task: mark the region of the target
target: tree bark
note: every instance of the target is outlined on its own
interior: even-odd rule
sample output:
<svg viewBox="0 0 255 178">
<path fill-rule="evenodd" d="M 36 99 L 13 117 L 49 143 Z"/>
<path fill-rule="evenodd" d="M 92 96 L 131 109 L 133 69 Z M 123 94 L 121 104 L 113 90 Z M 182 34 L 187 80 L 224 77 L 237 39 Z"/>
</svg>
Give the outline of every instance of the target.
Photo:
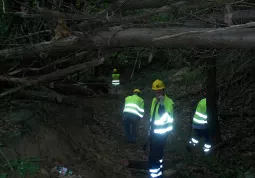
<svg viewBox="0 0 255 178">
<path fill-rule="evenodd" d="M 56 91 L 59 93 L 65 94 L 78 95 L 86 95 L 84 96 L 92 95 L 98 92 L 97 91 L 97 90 L 104 89 L 106 90 L 104 91 L 108 91 L 108 86 L 104 84 L 96 84 L 96 88 L 93 84 L 71 84 L 55 83 L 51 82 L 47 87 Z M 90 86 L 93 85 L 93 87 Z"/>
<path fill-rule="evenodd" d="M 28 99 L 39 100 L 51 102 L 57 103 L 61 103 L 71 105 L 73 104 L 72 101 L 68 100 L 68 98 L 64 96 L 57 94 L 48 93 L 37 91 L 28 90 L 26 91 L 22 91 L 18 93 L 17 93 L 16 97 L 24 99 Z"/>
<path fill-rule="evenodd" d="M 63 104 L 73 106 L 81 106 L 84 108 L 92 110 L 91 109 L 92 107 L 88 104 L 84 105 L 84 103 L 79 99 L 67 97 L 60 94 L 51 93 L 39 91 L 27 90 L 25 91 L 21 91 L 16 94 L 15 97 L 23 99 L 28 99 L 44 101 L 60 104 Z"/>
<path fill-rule="evenodd" d="M 255 47 L 255 31 L 251 28 L 232 28 L 228 30 L 226 29 L 228 28 L 220 28 L 222 29 L 210 30 L 204 30 L 192 31 L 185 33 L 186 32 L 173 35 L 157 38 L 152 41 L 153 45 L 157 47 L 178 48 L 194 47 L 201 48 L 217 48 L 221 49 L 225 48 L 226 49 L 236 48 L 247 49 L 254 49 Z"/>
<path fill-rule="evenodd" d="M 207 106 L 208 120 L 209 132 L 212 139 L 212 144 L 218 144 L 220 141 L 221 143 L 221 138 L 220 127 L 217 115 L 217 98 L 216 71 L 216 59 L 214 58 L 210 58 L 207 60 L 208 64 L 208 69 L 207 88 Z"/>
<path fill-rule="evenodd" d="M 44 72 L 50 69 L 51 68 L 53 68 L 57 66 L 58 65 L 68 62 L 78 61 L 84 59 L 85 55 L 89 52 L 86 51 L 82 51 L 84 52 L 77 53 L 71 56 L 72 57 L 67 57 L 59 59 L 45 66 L 38 68 L 23 68 L 12 71 L 7 74 L 11 76 L 14 75 L 19 74 L 23 72 L 25 73 L 27 72 L 31 72 L 37 74 L 38 74 L 43 71 Z"/>
<path fill-rule="evenodd" d="M 239 11 L 235 11 L 230 14 L 225 14 L 223 17 L 223 15 L 216 17 L 216 22 L 219 23 L 226 23 L 226 19 L 230 20 L 234 24 L 241 24 L 248 23 L 255 20 L 255 11 L 253 10 L 241 10 Z"/>
<path fill-rule="evenodd" d="M 243 28 L 246 27 L 252 27 L 255 23 L 248 23 L 250 24 L 236 25 L 238 26 L 217 29 L 199 28 L 157 28 L 153 29 L 145 28 L 136 28 L 122 29 L 121 27 L 115 29 L 96 33 L 98 34 L 88 34 L 87 36 L 81 37 L 72 36 L 65 39 L 53 42 L 45 42 L 28 46 L 2 50 L 0 52 L 0 59 L 4 60 L 8 58 L 28 57 L 35 56 L 39 53 L 45 53 L 49 55 L 54 55 L 68 51 L 71 52 L 86 47 L 92 49 L 105 48 L 103 49 L 112 48 L 119 48 L 139 46 L 153 46 L 157 48 L 187 48 L 191 47 L 204 48 L 215 48 L 224 49 L 228 48 L 255 49 L 255 30 L 251 28 Z"/>
<path fill-rule="evenodd" d="M 5 59 L 19 58 L 36 57 L 44 55 L 44 56 L 51 55 L 67 54 L 71 52 L 73 52 L 82 48 L 78 43 L 78 39 L 80 39 L 76 36 L 71 36 L 71 37 L 58 40 L 59 41 L 49 41 L 36 44 L 22 46 L 20 47 L 13 48 L 2 50 L 0 52 L 0 62 L 7 60 Z"/>
<path fill-rule="evenodd" d="M 140 1 L 134 0 L 127 1 L 125 0 L 119 0 L 117 3 L 118 7 L 121 7 L 122 10 L 134 10 L 150 8 L 159 8 L 163 6 L 169 5 L 172 6 L 176 6 L 188 3 L 193 2 L 193 0 L 188 1 L 186 0 L 138 0 Z"/>
</svg>

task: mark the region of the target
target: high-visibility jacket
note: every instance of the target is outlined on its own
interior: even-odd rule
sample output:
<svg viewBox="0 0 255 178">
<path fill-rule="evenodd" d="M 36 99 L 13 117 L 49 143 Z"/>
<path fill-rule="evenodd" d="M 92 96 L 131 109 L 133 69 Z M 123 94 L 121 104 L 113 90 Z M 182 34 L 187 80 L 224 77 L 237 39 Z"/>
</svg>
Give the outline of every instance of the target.
<svg viewBox="0 0 255 178">
<path fill-rule="evenodd" d="M 201 100 L 200 100 L 197 106 L 196 111 L 193 118 L 193 126 L 194 124 L 197 125 L 206 125 L 207 123 L 207 115 L 206 102 L 206 98 L 205 98 Z"/>
<path fill-rule="evenodd" d="M 159 105 L 161 104 L 157 103 L 157 101 L 155 97 L 152 102 L 150 114 L 151 118 L 151 129 L 154 129 L 151 131 L 157 134 L 163 134 L 168 132 L 172 130 L 173 128 L 173 120 L 174 122 L 173 115 L 173 104 L 174 104 L 173 100 L 168 97 L 165 94 L 164 99 L 164 113 L 160 114 L 159 111 Z"/>
<path fill-rule="evenodd" d="M 134 95 L 129 96 L 125 98 L 125 104 L 124 108 L 123 113 L 131 113 L 136 115 L 142 118 L 144 114 L 144 100 L 140 97 L 138 95 L 134 94 Z"/>
<path fill-rule="evenodd" d="M 116 86 L 120 84 L 120 79 L 119 81 L 120 75 L 121 74 L 112 74 L 112 85 L 115 85 Z"/>
</svg>

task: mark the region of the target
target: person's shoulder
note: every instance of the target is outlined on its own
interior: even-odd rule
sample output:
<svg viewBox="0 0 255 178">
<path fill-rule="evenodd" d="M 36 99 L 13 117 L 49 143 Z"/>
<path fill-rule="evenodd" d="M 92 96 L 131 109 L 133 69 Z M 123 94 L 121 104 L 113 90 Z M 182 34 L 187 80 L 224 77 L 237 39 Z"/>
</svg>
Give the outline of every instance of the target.
<svg viewBox="0 0 255 178">
<path fill-rule="evenodd" d="M 206 98 L 204 98 L 200 100 L 199 103 L 204 104 L 206 103 Z"/>
<path fill-rule="evenodd" d="M 144 102 L 144 99 L 143 98 L 139 96 L 141 102 Z"/>
<path fill-rule="evenodd" d="M 169 97 L 166 95 L 165 94 L 165 98 L 170 102 L 173 104 L 174 104 L 173 100 Z"/>
<path fill-rule="evenodd" d="M 152 102 L 156 102 L 156 98 L 155 96 L 152 100 Z"/>
</svg>

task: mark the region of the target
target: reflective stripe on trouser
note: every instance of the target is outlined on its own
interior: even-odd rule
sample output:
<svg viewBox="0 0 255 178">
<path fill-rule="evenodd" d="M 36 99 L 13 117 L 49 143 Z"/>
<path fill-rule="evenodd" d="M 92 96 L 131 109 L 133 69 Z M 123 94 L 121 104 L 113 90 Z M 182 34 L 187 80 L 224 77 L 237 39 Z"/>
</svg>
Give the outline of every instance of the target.
<svg viewBox="0 0 255 178">
<path fill-rule="evenodd" d="M 151 178 L 157 178 L 162 177 L 163 171 L 163 159 L 159 159 L 161 160 L 158 160 L 157 166 L 154 166 L 158 168 L 151 168 L 149 169 L 150 175 Z"/>
<path fill-rule="evenodd" d="M 211 146 L 212 145 L 208 144 L 205 143 L 203 147 L 203 151 L 205 152 L 209 152 L 211 147 Z M 190 138 L 192 139 L 188 142 L 194 146 L 195 146 L 200 142 L 194 138 Z"/>
<path fill-rule="evenodd" d="M 209 152 L 211 148 L 211 145 L 209 144 L 204 144 L 203 151 L 205 152 Z"/>
<path fill-rule="evenodd" d="M 195 146 L 199 143 L 199 139 L 202 137 L 205 138 L 205 142 L 203 147 L 203 151 L 205 152 L 209 152 L 211 147 L 211 145 L 209 143 L 208 129 L 193 129 L 192 132 L 192 136 L 189 142 L 191 144 L 194 146 Z"/>
<path fill-rule="evenodd" d="M 112 80 L 112 85 L 116 86 L 120 84 L 120 81 L 118 80 Z"/>
<path fill-rule="evenodd" d="M 191 144 L 194 146 L 197 146 L 195 145 L 199 143 L 199 140 L 194 139 L 196 138 L 191 138 L 189 142 Z"/>
<path fill-rule="evenodd" d="M 162 134 L 152 134 L 151 142 L 150 147 L 149 162 L 149 166 L 150 178 L 162 178 L 163 170 L 163 155 L 164 147 L 167 136 L 166 134 L 160 135 Z"/>
</svg>

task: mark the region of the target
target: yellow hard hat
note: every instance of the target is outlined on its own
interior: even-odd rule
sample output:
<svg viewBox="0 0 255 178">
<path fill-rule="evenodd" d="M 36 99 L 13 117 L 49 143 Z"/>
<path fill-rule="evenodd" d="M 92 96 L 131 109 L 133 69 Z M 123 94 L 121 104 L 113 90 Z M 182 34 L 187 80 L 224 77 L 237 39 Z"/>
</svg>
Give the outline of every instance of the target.
<svg viewBox="0 0 255 178">
<path fill-rule="evenodd" d="M 114 69 L 113 72 L 117 72 L 117 69 Z"/>
<path fill-rule="evenodd" d="M 139 89 L 136 89 L 132 92 L 135 93 L 141 93 Z"/>
<path fill-rule="evenodd" d="M 163 81 L 156 79 L 158 80 L 155 80 L 152 84 L 152 90 L 160 90 L 165 88 L 165 86 L 163 82 Z"/>
</svg>

